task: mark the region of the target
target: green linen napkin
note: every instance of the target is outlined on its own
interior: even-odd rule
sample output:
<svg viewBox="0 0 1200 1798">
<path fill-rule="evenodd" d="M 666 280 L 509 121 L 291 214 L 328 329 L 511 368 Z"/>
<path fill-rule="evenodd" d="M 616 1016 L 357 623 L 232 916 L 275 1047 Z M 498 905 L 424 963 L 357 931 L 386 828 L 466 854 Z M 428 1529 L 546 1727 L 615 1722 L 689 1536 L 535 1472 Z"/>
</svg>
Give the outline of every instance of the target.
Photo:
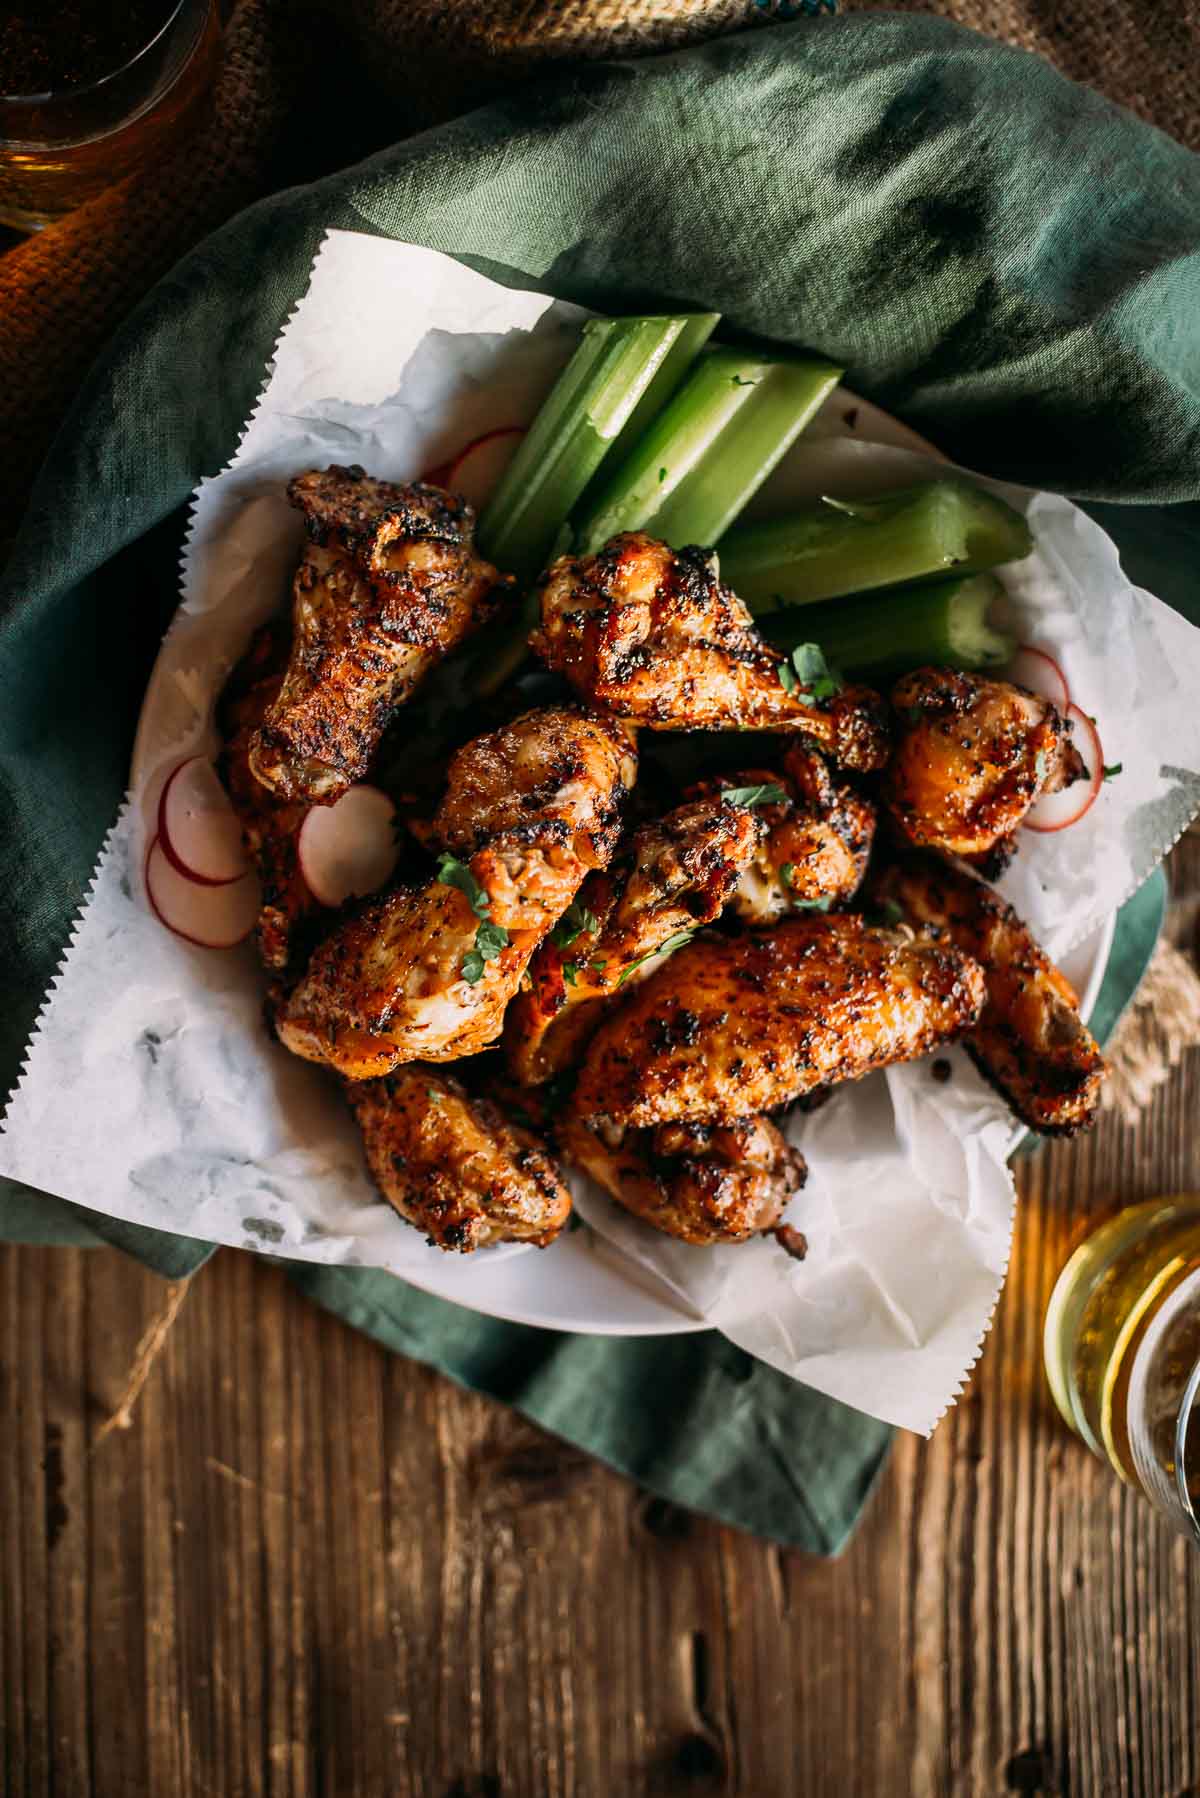
<svg viewBox="0 0 1200 1798">
<path fill-rule="evenodd" d="M 962 461 L 992 473 L 1109 502 L 1103 520 L 1120 543 L 1125 503 L 1148 555 L 1163 517 L 1173 548 L 1170 599 L 1196 617 L 1196 507 L 1161 508 L 1200 495 L 1200 160 L 1035 60 L 933 19 L 873 15 L 771 27 L 674 56 L 578 69 L 390 150 L 346 173 L 258 204 L 189 255 L 140 307 L 86 383 L 44 470 L 0 592 L 0 883 L 0 1073 L 9 1085 L 123 789 L 142 688 L 174 603 L 183 504 L 199 477 L 227 461 L 325 228 L 388 233 L 452 253 L 498 279 L 608 309 L 686 304 L 723 311 L 732 327 L 815 348 L 845 363 L 853 386 L 906 417 Z M 636 1344 L 552 1337 L 474 1318 L 375 1275 L 305 1268 L 296 1276 L 312 1294 L 379 1336 L 523 1407 L 661 1490 L 766 1534 L 828 1552 L 842 1541 L 884 1452 L 887 1429 L 788 1384 L 710 1335 Z M 207 1248 L 96 1217 L 93 1229 L 175 1276 L 200 1263 Z M 670 1430 L 644 1396 L 658 1384 L 670 1395 Z"/>
</svg>

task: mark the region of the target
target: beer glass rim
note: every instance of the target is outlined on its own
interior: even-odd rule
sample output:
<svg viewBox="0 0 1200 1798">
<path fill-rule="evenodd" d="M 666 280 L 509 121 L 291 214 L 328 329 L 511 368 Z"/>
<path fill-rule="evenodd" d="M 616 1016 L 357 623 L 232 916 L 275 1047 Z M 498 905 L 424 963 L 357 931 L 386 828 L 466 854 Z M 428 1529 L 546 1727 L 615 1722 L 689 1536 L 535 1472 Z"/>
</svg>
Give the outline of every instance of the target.
<svg viewBox="0 0 1200 1798">
<path fill-rule="evenodd" d="M 0 107 L 19 115 L 19 108 L 44 108 L 58 101 L 76 102 L 90 96 L 101 94 L 105 87 L 127 76 L 144 59 L 148 59 L 177 25 L 182 15 L 199 5 L 201 10 L 207 12 L 208 0 L 177 0 L 169 14 L 157 31 L 121 64 L 91 82 L 48 89 L 39 93 L 0 93 Z M 0 137 L 7 134 L 0 130 Z"/>
</svg>

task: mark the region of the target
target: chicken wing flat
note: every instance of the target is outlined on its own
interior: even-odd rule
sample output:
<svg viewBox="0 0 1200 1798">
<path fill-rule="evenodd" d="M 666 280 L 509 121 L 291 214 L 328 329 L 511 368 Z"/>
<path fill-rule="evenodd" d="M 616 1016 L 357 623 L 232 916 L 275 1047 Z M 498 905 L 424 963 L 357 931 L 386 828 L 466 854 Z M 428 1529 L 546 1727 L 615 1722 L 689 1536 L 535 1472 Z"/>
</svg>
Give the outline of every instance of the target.
<svg viewBox="0 0 1200 1798">
<path fill-rule="evenodd" d="M 494 1041 L 536 946 L 570 903 L 588 871 L 607 863 L 620 831 L 619 805 L 636 772 L 636 757 L 620 724 L 572 708 L 534 712 L 462 749 L 451 763 L 445 800 L 433 822 L 432 839 L 444 852 L 437 874 L 422 885 L 401 886 L 360 908 L 322 943 L 296 987 L 276 1003 L 275 1024 L 279 1039 L 296 1054 L 332 1065 L 350 1079 L 370 1078 L 414 1059 L 447 1061 L 472 1054 Z"/>
<path fill-rule="evenodd" d="M 239 819 L 246 848 L 258 871 L 262 893 L 262 908 L 255 932 L 256 948 L 265 967 L 279 974 L 300 964 L 315 944 L 322 919 L 328 915 L 309 889 L 301 871 L 297 847 L 298 833 L 309 808 L 306 803 L 283 800 L 262 786 L 250 769 L 249 747 L 264 715 L 279 692 L 287 647 L 281 631 L 269 626 L 257 634 L 222 695 L 220 715 L 224 745 L 217 769 Z"/>
<path fill-rule="evenodd" d="M 884 797 L 894 819 L 910 842 L 964 857 L 993 879 L 1012 857 L 1015 831 L 1035 799 L 1084 775 L 1083 762 L 1070 740 L 1070 724 L 1050 701 L 1008 683 L 954 670 L 924 668 L 902 678 L 891 693 L 897 728 L 895 747 L 884 781 Z"/>
<path fill-rule="evenodd" d="M 974 1026 L 986 998 L 983 970 L 956 948 L 870 927 L 856 916 L 811 914 L 735 939 L 708 932 L 681 950 L 602 1024 L 588 1049 L 571 1105 L 576 1116 L 604 1116 L 639 1128 L 679 1119 L 723 1121 L 772 1110 L 822 1086 L 858 1078 L 874 1069 L 919 1056 Z"/>
<path fill-rule="evenodd" d="M 710 798 L 688 803 L 637 830 L 608 871 L 591 875 L 530 964 L 529 981 L 510 1006 L 505 1022 L 504 1041 L 512 1072 L 524 1085 L 537 1085 L 572 1064 L 598 1023 L 608 1000 L 654 970 L 663 951 L 719 915 L 753 856 L 766 826 L 749 807 Z"/>
<path fill-rule="evenodd" d="M 370 1173 L 382 1194 L 406 1220 L 425 1233 L 432 1247 L 465 1253 L 506 1241 L 525 1241 L 544 1247 L 560 1232 L 571 1210 L 571 1198 L 554 1158 L 534 1134 L 511 1123 L 488 1100 L 469 1096 L 459 1082 L 429 1067 L 414 1063 L 384 1078 L 352 1083 L 346 1093 L 360 1129 Z"/>
<path fill-rule="evenodd" d="M 369 479 L 359 467 L 334 467 L 297 476 L 288 487 L 289 499 L 304 513 L 309 539 L 293 582 L 293 641 L 284 679 L 250 745 L 250 765 L 258 780 L 283 798 L 329 804 L 365 773 L 393 710 L 409 696 L 422 677 L 464 637 L 488 619 L 510 583 L 472 549 L 473 512 L 463 501 L 424 484 L 396 485 Z"/>
<path fill-rule="evenodd" d="M 1039 1133 L 1069 1135 L 1089 1126 L 1097 1114 L 1106 1067 L 1100 1048 L 1081 1018 L 1076 994 L 1010 905 L 988 886 L 928 855 L 913 855 L 886 869 L 875 886 L 879 897 L 899 903 L 909 922 L 943 936 L 982 965 L 986 979 L 987 1003 L 963 1043 L 981 1070 L 998 1087 L 1023 1123 Z"/>
<path fill-rule="evenodd" d="M 588 1121 L 572 1116 L 562 1126 L 562 1144 L 567 1157 L 598 1181 L 623 1207 L 658 1230 L 693 1245 L 740 1242 L 775 1229 L 791 1197 L 803 1187 L 807 1171 L 803 1156 L 788 1144 L 774 1124 L 764 1117 L 750 1117 L 726 1125 L 679 1121 L 653 1130 L 633 1130 L 605 1119 Z"/>
<path fill-rule="evenodd" d="M 822 756 L 801 744 L 793 744 L 784 754 L 782 771 L 754 769 L 717 777 L 688 790 L 695 794 L 762 785 L 782 788 L 785 797 L 757 807 L 766 827 L 749 866 L 741 876 L 730 901 L 732 911 L 748 925 L 770 925 L 798 910 L 844 902 L 852 898 L 863 882 L 875 829 L 875 809 L 867 799 L 848 786 L 835 783 Z"/>
<path fill-rule="evenodd" d="M 842 765 L 863 769 L 880 768 L 886 759 L 887 739 L 882 700 L 867 688 L 847 688 L 819 702 L 787 685 L 787 659 L 763 641 L 745 604 L 719 581 L 708 552 L 695 546 L 677 552 L 641 533 L 629 533 L 616 537 L 593 557 L 561 557 L 547 572 L 540 591 L 541 626 L 529 639 L 534 650 L 587 700 L 637 724 L 653 729 L 768 729 L 804 733 Z"/>
</svg>

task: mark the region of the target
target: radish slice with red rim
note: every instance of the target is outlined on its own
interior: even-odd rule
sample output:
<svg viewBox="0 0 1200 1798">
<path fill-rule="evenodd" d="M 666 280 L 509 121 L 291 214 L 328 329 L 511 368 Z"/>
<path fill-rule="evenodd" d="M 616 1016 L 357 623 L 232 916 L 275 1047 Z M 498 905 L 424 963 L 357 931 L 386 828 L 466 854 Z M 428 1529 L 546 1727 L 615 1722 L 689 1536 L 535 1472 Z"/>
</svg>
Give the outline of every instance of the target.
<svg viewBox="0 0 1200 1798">
<path fill-rule="evenodd" d="M 183 877 L 203 885 L 223 885 L 240 879 L 248 870 L 239 820 L 210 760 L 198 755 L 181 763 L 169 777 L 162 790 L 158 811 L 158 838 L 165 857 Z"/>
<path fill-rule="evenodd" d="M 350 787 L 332 806 L 314 806 L 305 817 L 297 841 L 300 869 L 309 888 L 319 903 L 333 907 L 375 891 L 390 877 L 400 853 L 394 830 L 395 805 L 385 792 L 366 783 Z"/>
<path fill-rule="evenodd" d="M 258 876 L 251 872 L 232 882 L 202 884 L 185 876 L 168 858 L 159 837 L 152 841 L 145 866 L 145 885 L 151 908 L 161 923 L 174 934 L 195 945 L 215 949 L 230 949 L 245 939 L 253 929 L 261 909 L 261 896 Z"/>
<path fill-rule="evenodd" d="M 522 427 L 505 427 L 490 431 L 469 444 L 451 464 L 447 484 L 456 493 L 477 509 L 489 498 L 512 459 L 525 433 Z"/>
<path fill-rule="evenodd" d="M 1066 711 L 1071 702 L 1067 680 L 1059 663 L 1047 652 L 1034 646 L 1021 644 L 1007 667 L 1007 676 L 1011 681 L 1052 702 L 1061 710 Z"/>
<path fill-rule="evenodd" d="M 1101 789 L 1104 778 L 1103 750 L 1094 722 L 1073 703 L 1067 707 L 1067 717 L 1073 723 L 1072 742 L 1084 761 L 1087 774 L 1069 786 L 1040 797 L 1025 816 L 1023 823 L 1035 832 L 1048 833 L 1060 830 L 1076 822 L 1090 809 Z"/>
</svg>

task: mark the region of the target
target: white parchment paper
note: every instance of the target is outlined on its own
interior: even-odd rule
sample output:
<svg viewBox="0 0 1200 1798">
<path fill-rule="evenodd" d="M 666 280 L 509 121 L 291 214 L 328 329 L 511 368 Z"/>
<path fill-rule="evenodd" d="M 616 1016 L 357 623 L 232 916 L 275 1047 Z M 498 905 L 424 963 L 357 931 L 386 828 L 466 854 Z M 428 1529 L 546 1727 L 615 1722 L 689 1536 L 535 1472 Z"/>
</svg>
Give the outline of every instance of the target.
<svg viewBox="0 0 1200 1798">
<path fill-rule="evenodd" d="M 334 1083 L 271 1043 L 261 1025 L 262 981 L 249 949 L 220 953 L 188 947 L 153 920 L 140 884 L 148 827 L 164 775 L 192 748 L 213 746 L 211 703 L 256 626 L 283 602 L 301 530 L 282 493 L 288 477 L 307 466 L 357 461 L 385 479 L 411 479 L 487 428 L 525 422 L 573 349 L 580 313 L 543 296 L 508 290 L 432 251 L 337 231 L 324 241 L 308 291 L 281 337 L 265 389 L 230 467 L 199 487 L 183 562 L 182 603 L 146 700 L 131 792 L 110 837 L 38 1024 L 0 1139 L 0 1172 L 119 1218 L 291 1257 L 383 1267 L 427 1285 L 436 1254 L 377 1197 Z M 797 1265 L 767 1241 L 698 1251 L 650 1231 L 579 1181 L 580 1209 L 591 1227 L 741 1346 L 806 1383 L 889 1421 L 927 1432 L 959 1390 L 986 1330 L 1006 1267 L 1011 1231 L 1011 1115 L 957 1051 L 952 1081 L 941 1086 L 918 1064 L 858 1084 L 792 1128 L 812 1171 L 791 1215 L 811 1241 L 808 1261 Z M 1124 766 L 1078 826 L 1026 843 L 1004 887 L 1055 954 L 1089 934 L 1138 885 L 1200 807 L 1200 632 L 1125 580 L 1111 542 L 1063 499 L 1000 489 L 1029 514 L 1039 547 L 1007 582 L 1023 636 L 1060 657 L 1077 700 L 1098 718 L 1107 760 Z M 815 441 L 801 446 L 774 478 L 775 494 L 907 483 L 929 463 L 904 451 Z M 538 1258 L 551 1283 L 562 1243 Z M 488 1266 L 530 1250 L 496 1249 Z"/>
</svg>

